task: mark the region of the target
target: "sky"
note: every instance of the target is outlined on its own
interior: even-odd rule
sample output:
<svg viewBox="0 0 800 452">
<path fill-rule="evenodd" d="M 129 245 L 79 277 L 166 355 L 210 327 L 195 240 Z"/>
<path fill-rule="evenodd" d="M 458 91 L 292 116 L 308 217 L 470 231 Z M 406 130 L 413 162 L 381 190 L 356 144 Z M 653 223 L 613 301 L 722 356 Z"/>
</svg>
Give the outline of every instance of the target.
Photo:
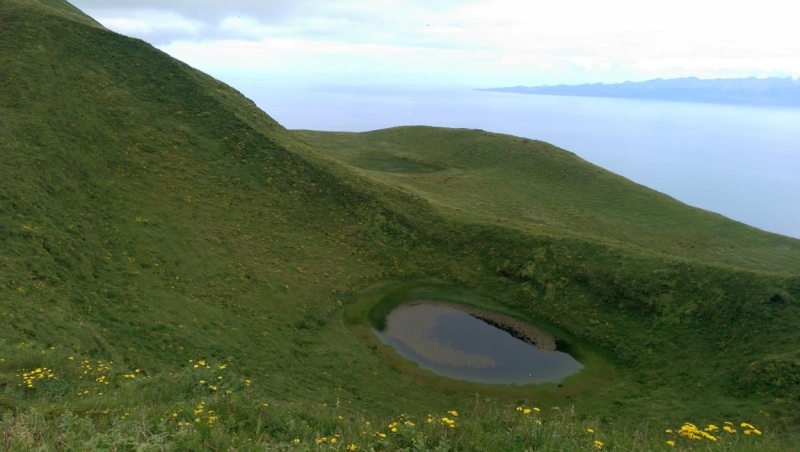
<svg viewBox="0 0 800 452">
<path fill-rule="evenodd" d="M 792 1 L 780 0 L 739 1 L 663 0 L 560 0 L 335 0 L 72 0 L 73 4 L 113 31 L 147 41 L 176 58 L 224 80 L 245 79 L 269 80 L 285 84 L 458 86 L 477 87 L 634 81 L 689 76 L 705 78 L 732 77 L 800 76 L 800 46 Z"/>
</svg>

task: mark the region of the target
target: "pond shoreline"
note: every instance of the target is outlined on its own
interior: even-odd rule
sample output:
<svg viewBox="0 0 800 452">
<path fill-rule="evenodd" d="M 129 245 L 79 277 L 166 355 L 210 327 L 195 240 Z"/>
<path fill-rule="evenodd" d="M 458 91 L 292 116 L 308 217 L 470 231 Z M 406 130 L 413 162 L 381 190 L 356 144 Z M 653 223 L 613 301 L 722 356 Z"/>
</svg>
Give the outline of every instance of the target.
<svg viewBox="0 0 800 452">
<path fill-rule="evenodd" d="M 483 321 L 494 327 L 507 332 L 516 338 L 524 341 L 540 349 L 547 351 L 556 351 L 556 341 L 553 335 L 538 328 L 528 323 L 510 316 L 462 304 L 426 299 L 419 299 L 406 304 L 410 305 L 427 304 L 445 306 L 457 309 L 473 317 Z"/>
</svg>

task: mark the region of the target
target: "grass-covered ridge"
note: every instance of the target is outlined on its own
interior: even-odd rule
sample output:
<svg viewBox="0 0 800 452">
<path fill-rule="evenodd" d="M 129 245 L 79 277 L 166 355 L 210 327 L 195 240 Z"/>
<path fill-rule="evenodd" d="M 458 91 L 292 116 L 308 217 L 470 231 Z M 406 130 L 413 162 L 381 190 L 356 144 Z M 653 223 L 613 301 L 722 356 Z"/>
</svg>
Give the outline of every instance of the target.
<svg viewBox="0 0 800 452">
<path fill-rule="evenodd" d="M 419 426 L 429 413 L 441 420 L 449 409 L 462 413 L 456 434 L 440 421 L 432 439 L 461 437 L 459 450 L 498 444 L 523 449 L 527 436 L 496 436 L 517 419 L 516 405 L 575 407 L 580 427 L 625 432 L 681 427 L 686 420 L 698 423 L 749 422 L 770 433 L 793 429 L 798 411 L 797 327 L 800 286 L 791 258 L 796 242 L 736 226 L 728 240 L 757 257 L 758 265 L 736 257 L 726 261 L 696 242 L 697 255 L 652 252 L 644 232 L 626 242 L 623 237 L 599 236 L 577 219 L 572 229 L 530 225 L 484 201 L 444 208 L 451 190 L 435 196 L 410 183 L 398 189 L 394 180 L 337 162 L 342 137 L 288 132 L 233 89 L 165 55 L 146 43 L 111 33 L 60 1 L 13 0 L 0 3 L 0 278 L 0 429 L 13 448 L 51 447 L 101 448 L 108 444 L 167 442 L 175 448 L 305 447 L 325 436 L 325 447 L 370 446 L 360 435 L 366 420 L 381 426 L 380 433 L 402 413 Z M 549 321 L 605 353 L 614 377 L 589 389 L 566 383 L 562 391 L 531 388 L 527 402 L 498 388 L 426 383 L 423 377 L 393 370 L 390 350 L 365 344 L 357 324 L 348 323 L 344 309 L 379 296 L 381 289 L 432 278 L 478 298 L 490 299 L 504 310 Z M 444 170 L 391 173 L 398 177 L 441 177 L 462 163 L 409 154 L 395 157 L 413 167 Z M 592 436 L 579 436 L 566 420 L 554 437 L 592 448 Z M 480 160 L 483 140 L 508 140 L 506 136 L 456 137 Z M 446 151 L 449 131 L 424 129 L 441 137 L 429 142 Z M 586 194 L 566 184 L 579 206 Z M 387 168 L 385 156 L 367 156 Z"/>
<path fill-rule="evenodd" d="M 742 268 L 773 272 L 800 273 L 800 240 L 764 232 L 714 213 L 691 207 L 587 162 L 572 153 L 543 142 L 477 130 L 422 127 L 399 127 L 363 133 L 297 131 L 298 135 L 326 154 L 356 168 L 365 169 L 369 175 L 419 194 L 460 219 L 503 224 L 535 233 L 586 237 L 622 247 L 632 246 L 643 252 Z M 421 174 L 389 170 L 365 163 L 372 161 L 426 164 L 444 170 Z"/>
</svg>

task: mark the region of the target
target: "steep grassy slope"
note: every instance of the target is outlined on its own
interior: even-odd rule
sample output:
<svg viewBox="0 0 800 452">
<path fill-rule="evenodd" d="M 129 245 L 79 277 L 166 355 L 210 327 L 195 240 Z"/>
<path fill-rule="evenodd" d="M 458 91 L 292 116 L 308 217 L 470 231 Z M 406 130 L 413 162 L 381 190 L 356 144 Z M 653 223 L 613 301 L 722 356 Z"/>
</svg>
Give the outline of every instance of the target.
<svg viewBox="0 0 800 452">
<path fill-rule="evenodd" d="M 576 219 L 575 234 L 562 234 L 560 228 L 536 229 L 513 216 L 503 225 L 464 204 L 461 211 L 433 207 L 412 184 L 404 191 L 320 154 L 307 140 L 327 150 L 337 148 L 308 134 L 296 135 L 284 129 L 236 91 L 137 40 L 111 33 L 60 1 L 13 0 L 0 3 L 0 375 L 0 409 L 5 417 L 25 413 L 33 426 L 27 431 L 21 416 L 7 421 L 6 438 L 61 438 L 62 432 L 151 431 L 182 445 L 200 400 L 219 413 L 218 427 L 196 430 L 199 451 L 228 437 L 287 443 L 296 435 L 308 439 L 347 430 L 357 438 L 364 420 L 477 408 L 475 393 L 492 396 L 485 410 L 501 413 L 507 403 L 526 398 L 548 405 L 574 405 L 607 422 L 624 423 L 640 419 L 675 423 L 691 416 L 719 422 L 721 416 L 751 420 L 761 410 L 776 428 L 796 424 L 800 376 L 796 353 L 800 281 L 796 277 L 656 256 L 644 245 L 593 237 Z M 605 379 L 566 381 L 563 387 L 495 388 L 446 381 L 398 366 L 390 351 L 363 339 L 366 326 L 347 324 L 345 313 L 402 284 L 417 287 L 430 281 L 490 299 L 509 312 L 548 319 L 572 333 L 597 356 L 608 356 Z M 467 432 L 478 445 L 505 424 L 484 425 L 476 413 L 474 429 Z M 26 374 L 35 369 L 51 369 L 58 378 L 28 383 Z M 784 265 L 763 248 L 763 269 Z M 214 424 L 206 410 L 201 425 Z"/>
<path fill-rule="evenodd" d="M 521 229 L 558 235 L 569 234 L 599 239 L 616 246 L 636 246 L 642 251 L 700 260 L 715 265 L 726 265 L 765 271 L 800 273 L 800 240 L 763 232 L 713 213 L 690 207 L 662 194 L 641 186 L 591 164 L 570 153 L 543 142 L 473 130 L 459 130 L 423 127 L 402 127 L 359 134 L 298 131 L 298 135 L 325 153 L 351 166 L 365 170 L 369 175 L 415 192 L 441 206 L 459 210 L 457 215 L 474 221 L 507 223 Z M 432 165 L 428 171 L 403 166 L 413 162 Z"/>
<path fill-rule="evenodd" d="M 338 179 L 277 143 L 291 141 L 285 130 L 233 90 L 138 41 L 81 24 L 24 3 L 3 2 L 0 17 L 0 172 L 1 244 L 0 266 L 2 338 L 7 344 L 30 343 L 67 349 L 155 373 L 180 367 L 191 357 L 232 357 L 251 377 L 272 375 L 264 389 L 289 400 L 298 397 L 334 402 L 343 387 L 377 396 L 381 389 L 366 382 L 380 364 L 337 320 L 344 292 L 381 272 L 383 262 L 366 261 L 348 240 L 378 211 L 370 194 L 352 190 L 359 178 Z M 412 384 L 387 374 L 391 384 L 417 398 Z M 18 369 L 9 366 L 9 381 Z"/>
</svg>

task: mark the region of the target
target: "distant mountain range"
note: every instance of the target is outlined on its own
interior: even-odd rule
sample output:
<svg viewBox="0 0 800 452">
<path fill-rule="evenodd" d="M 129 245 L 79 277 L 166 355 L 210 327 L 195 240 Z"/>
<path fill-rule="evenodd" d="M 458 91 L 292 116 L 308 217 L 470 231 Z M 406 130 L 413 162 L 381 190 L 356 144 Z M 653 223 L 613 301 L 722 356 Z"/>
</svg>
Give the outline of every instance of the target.
<svg viewBox="0 0 800 452">
<path fill-rule="evenodd" d="M 619 98 L 664 100 L 669 101 L 779 106 L 800 107 L 800 81 L 790 77 L 780 78 L 773 77 L 760 79 L 756 77 L 728 79 L 699 79 L 694 77 L 670 79 L 657 79 L 640 82 L 628 82 L 613 84 L 596 83 L 592 84 L 525 87 L 521 86 L 500 88 L 480 89 L 482 91 L 494 91 L 527 94 Z"/>
</svg>

